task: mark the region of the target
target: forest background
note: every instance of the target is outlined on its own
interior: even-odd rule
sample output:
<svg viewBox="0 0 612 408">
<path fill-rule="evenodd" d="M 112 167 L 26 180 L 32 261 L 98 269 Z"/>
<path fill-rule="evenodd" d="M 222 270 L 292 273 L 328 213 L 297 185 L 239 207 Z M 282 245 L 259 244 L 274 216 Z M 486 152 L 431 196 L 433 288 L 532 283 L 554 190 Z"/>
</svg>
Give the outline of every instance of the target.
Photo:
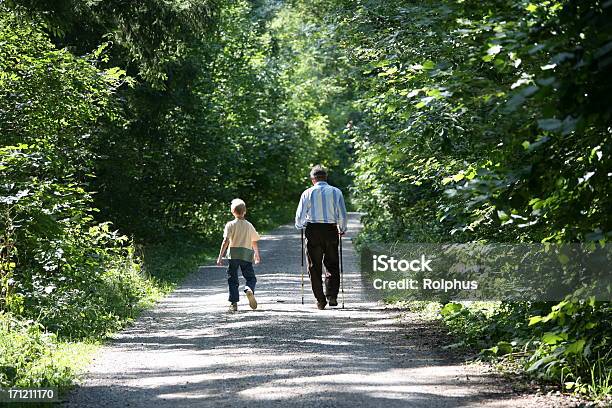
<svg viewBox="0 0 612 408">
<path fill-rule="evenodd" d="M 330 169 L 332 183 L 350 193 L 352 207 L 363 212 L 364 230 L 358 242 L 512 242 L 592 243 L 605 246 L 612 236 L 611 215 L 612 1 L 336 0 L 213 0 L 77 1 L 2 0 L 0 8 L 0 386 L 69 385 L 94 343 L 127 324 L 141 310 L 169 291 L 212 252 L 231 199 L 238 196 L 248 203 L 250 220 L 263 230 L 290 219 L 311 164 L 322 163 Z M 500 302 L 484 305 L 451 303 L 436 306 L 439 315 L 464 346 L 482 349 L 481 357 L 510 361 L 529 374 L 598 400 L 608 396 L 612 385 L 610 304 L 574 295 L 559 303 Z"/>
</svg>

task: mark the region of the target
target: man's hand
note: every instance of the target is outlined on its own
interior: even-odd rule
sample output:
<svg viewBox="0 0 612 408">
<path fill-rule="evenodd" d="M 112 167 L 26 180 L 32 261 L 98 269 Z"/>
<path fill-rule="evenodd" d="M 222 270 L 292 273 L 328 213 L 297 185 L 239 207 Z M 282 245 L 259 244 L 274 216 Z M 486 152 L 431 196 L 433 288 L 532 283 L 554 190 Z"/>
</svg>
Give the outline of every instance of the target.
<svg viewBox="0 0 612 408">
<path fill-rule="evenodd" d="M 216 264 L 219 266 L 223 266 L 223 260 L 221 256 L 220 255 L 217 259 Z"/>
<path fill-rule="evenodd" d="M 347 233 L 345 231 L 338 230 L 338 236 L 343 236 Z"/>
<path fill-rule="evenodd" d="M 259 264 L 261 261 L 259 253 L 255 253 L 254 258 L 254 260 L 255 264 Z"/>
</svg>

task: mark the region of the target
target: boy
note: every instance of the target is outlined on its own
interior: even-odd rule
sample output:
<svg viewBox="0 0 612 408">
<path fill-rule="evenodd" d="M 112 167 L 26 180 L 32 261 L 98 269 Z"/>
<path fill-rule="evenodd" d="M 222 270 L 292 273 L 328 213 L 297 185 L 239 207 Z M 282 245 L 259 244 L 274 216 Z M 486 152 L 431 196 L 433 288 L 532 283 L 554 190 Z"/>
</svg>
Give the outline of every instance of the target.
<svg viewBox="0 0 612 408">
<path fill-rule="evenodd" d="M 257 280 L 252 266 L 253 260 L 257 265 L 260 261 L 260 257 L 258 245 L 259 236 L 252 224 L 245 219 L 246 211 L 246 205 L 244 201 L 240 199 L 234 199 L 231 203 L 231 211 L 235 218 L 234 220 L 227 223 L 224 229 L 224 238 L 217 261 L 217 265 L 222 266 L 223 264 L 222 258 L 229 246 L 228 258 L 229 262 L 228 272 L 228 276 L 230 311 L 233 312 L 237 311 L 237 304 L 239 300 L 239 283 L 237 273 L 239 266 L 246 281 L 245 292 L 252 310 L 257 308 L 257 302 L 254 295 L 255 285 Z"/>
</svg>

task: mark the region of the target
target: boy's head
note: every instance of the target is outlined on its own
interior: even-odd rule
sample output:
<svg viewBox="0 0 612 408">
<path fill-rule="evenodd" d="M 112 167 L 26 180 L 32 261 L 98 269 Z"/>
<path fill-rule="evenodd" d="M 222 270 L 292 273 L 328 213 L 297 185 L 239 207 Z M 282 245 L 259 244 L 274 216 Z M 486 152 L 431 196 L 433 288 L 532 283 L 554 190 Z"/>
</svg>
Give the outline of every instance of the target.
<svg viewBox="0 0 612 408">
<path fill-rule="evenodd" d="M 238 218 L 242 218 L 245 216 L 246 212 L 246 205 L 244 201 L 238 198 L 235 199 L 231 201 L 231 211 L 234 216 Z"/>
</svg>

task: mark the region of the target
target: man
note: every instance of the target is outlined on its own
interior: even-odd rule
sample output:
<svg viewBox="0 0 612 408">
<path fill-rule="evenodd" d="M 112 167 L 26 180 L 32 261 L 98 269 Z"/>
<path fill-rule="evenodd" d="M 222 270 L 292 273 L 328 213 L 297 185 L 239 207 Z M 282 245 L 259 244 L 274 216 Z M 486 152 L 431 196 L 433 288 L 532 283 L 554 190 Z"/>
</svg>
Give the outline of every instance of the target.
<svg viewBox="0 0 612 408">
<path fill-rule="evenodd" d="M 308 270 L 314 295 L 317 301 L 317 306 L 320 310 L 324 309 L 328 301 L 330 306 L 338 306 L 337 298 L 340 284 L 339 257 L 338 252 L 339 237 L 346 232 L 347 218 L 345 204 L 342 192 L 337 188 L 327 184 L 327 170 L 319 164 L 311 169 L 310 176 L 313 186 L 303 192 L 296 212 L 295 225 L 297 229 L 305 229 Z M 325 281 L 327 300 L 322 287 L 322 267 L 324 263 L 326 270 Z"/>
</svg>

